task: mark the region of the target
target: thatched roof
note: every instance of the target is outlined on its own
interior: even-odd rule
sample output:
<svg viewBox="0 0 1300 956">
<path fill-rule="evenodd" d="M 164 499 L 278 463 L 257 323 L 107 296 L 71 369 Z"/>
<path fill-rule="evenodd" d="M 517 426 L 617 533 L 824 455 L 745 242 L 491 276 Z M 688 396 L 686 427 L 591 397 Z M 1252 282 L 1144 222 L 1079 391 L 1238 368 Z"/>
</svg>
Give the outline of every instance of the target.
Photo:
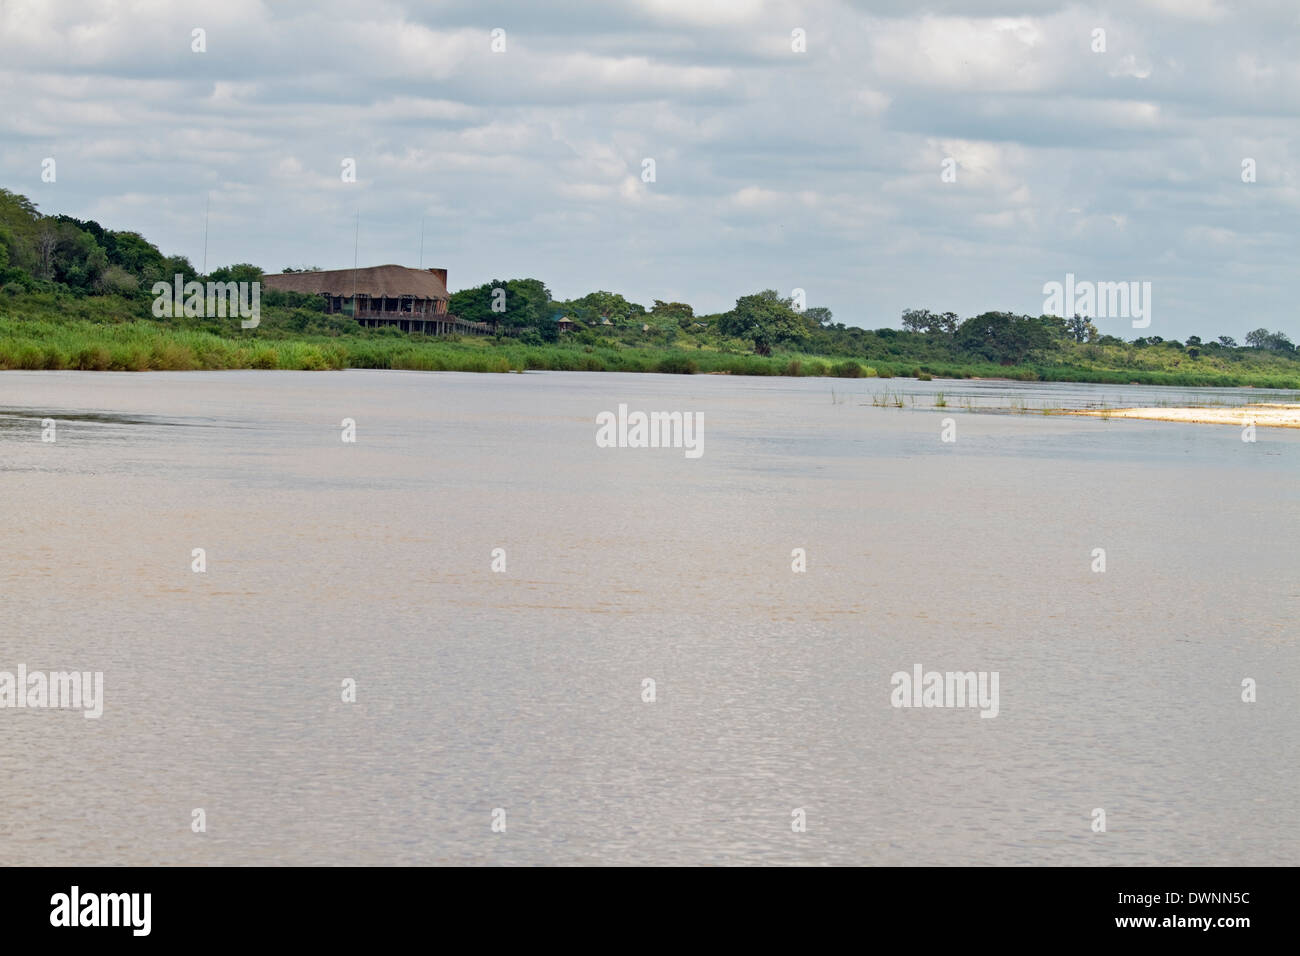
<svg viewBox="0 0 1300 956">
<path fill-rule="evenodd" d="M 366 295 L 373 298 L 411 296 L 418 298 L 444 300 L 449 298 L 445 282 L 446 270 L 421 270 L 391 264 L 365 268 L 264 275 L 261 280 L 263 287 L 303 293 L 312 293 L 351 297 L 355 291 L 357 295 Z"/>
</svg>

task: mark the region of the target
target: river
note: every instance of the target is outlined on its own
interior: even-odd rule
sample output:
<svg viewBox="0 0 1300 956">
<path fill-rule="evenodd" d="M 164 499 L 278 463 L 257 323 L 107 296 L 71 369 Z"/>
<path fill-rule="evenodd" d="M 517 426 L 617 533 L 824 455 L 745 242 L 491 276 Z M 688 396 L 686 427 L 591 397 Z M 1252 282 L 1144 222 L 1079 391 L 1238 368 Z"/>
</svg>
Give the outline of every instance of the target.
<svg viewBox="0 0 1300 956">
<path fill-rule="evenodd" d="M 1238 428 L 1042 415 L 1045 407 L 1267 398 L 1254 391 L 1072 385 L 554 373 L 487 375 L 372 371 L 166 373 L 7 372 L 0 376 L 0 670 L 102 672 L 102 716 L 28 707 L 0 709 L 0 838 L 9 864 L 1276 864 L 1300 859 L 1300 657 L 1297 653 L 1300 432 L 1267 428 L 1245 443 Z M 597 447 L 595 417 L 619 409 L 700 413 L 702 455 L 675 448 Z M 996 718 L 975 707 L 895 707 L 893 674 L 925 670 L 999 675 Z"/>
</svg>

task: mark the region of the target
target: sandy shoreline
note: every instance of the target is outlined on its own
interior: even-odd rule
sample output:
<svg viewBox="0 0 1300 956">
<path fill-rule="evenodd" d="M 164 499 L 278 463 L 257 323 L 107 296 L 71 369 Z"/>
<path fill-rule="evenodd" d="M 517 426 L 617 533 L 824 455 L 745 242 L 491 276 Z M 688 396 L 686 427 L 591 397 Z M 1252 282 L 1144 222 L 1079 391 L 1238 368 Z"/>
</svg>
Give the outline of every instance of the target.
<svg viewBox="0 0 1300 956">
<path fill-rule="evenodd" d="M 1089 410 L 1069 410 L 1068 414 L 1107 418 L 1119 418 L 1242 426 L 1252 423 L 1260 427 L 1300 428 L 1300 404 L 1259 403 L 1232 407 L 1147 407 Z"/>
</svg>

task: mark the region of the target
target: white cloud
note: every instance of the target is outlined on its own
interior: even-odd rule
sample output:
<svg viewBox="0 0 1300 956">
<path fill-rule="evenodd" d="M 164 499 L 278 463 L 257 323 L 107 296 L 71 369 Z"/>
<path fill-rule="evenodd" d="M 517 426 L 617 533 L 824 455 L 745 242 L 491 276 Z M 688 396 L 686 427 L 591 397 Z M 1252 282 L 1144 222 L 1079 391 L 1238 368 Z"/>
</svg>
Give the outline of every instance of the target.
<svg viewBox="0 0 1300 956">
<path fill-rule="evenodd" d="M 568 295 L 612 287 L 639 301 L 674 297 L 714 311 L 787 271 L 816 278 L 817 298 L 847 323 L 892 324 L 902 306 L 1036 310 L 1042 297 L 1021 295 L 1023 275 L 1057 274 L 1061 261 L 1197 280 L 1209 251 L 1229 260 L 1235 237 L 1253 236 L 1252 258 L 1264 270 L 1293 257 L 1300 192 L 1300 68 L 1288 44 L 1297 10 L 1263 0 L 1228 18 L 1226 5 L 1199 0 L 1078 5 L 1062 0 L 931 0 L 922 16 L 905 0 L 820 4 L 646 0 L 624 5 L 579 0 L 492 6 L 450 0 L 433 8 L 390 0 L 281 4 L 239 0 L 197 9 L 171 3 L 7 0 L 0 16 L 0 186 L 31 194 L 47 212 L 100 217 L 107 227 L 141 230 L 170 253 L 202 255 L 194 205 L 213 193 L 214 253 L 267 266 L 350 264 L 354 216 L 362 213 L 362 258 L 382 262 L 411 259 L 421 218 L 428 219 L 426 256 L 450 267 L 452 288 L 509 274 L 538 276 Z M 1250 289 L 1227 282 L 1180 310 L 1181 334 L 1239 334 L 1230 316 L 1251 313 L 1258 324 L 1285 325 L 1280 298 L 1261 300 L 1257 274 Z M 58 185 L 39 183 L 40 159 L 60 156 Z M 487 30 L 508 27 L 508 53 L 490 53 Z M 1240 183 L 1241 157 L 1258 159 L 1259 183 Z M 339 181 L 342 157 L 358 159 L 358 184 Z M 209 53 L 190 53 L 190 29 L 207 29 Z M 808 30 L 808 53 L 789 53 L 789 31 Z M 1090 51 L 1091 29 L 1107 29 L 1108 52 Z M 958 182 L 941 183 L 939 162 L 957 160 Z M 656 183 L 639 178 L 644 157 L 656 159 Z"/>
</svg>

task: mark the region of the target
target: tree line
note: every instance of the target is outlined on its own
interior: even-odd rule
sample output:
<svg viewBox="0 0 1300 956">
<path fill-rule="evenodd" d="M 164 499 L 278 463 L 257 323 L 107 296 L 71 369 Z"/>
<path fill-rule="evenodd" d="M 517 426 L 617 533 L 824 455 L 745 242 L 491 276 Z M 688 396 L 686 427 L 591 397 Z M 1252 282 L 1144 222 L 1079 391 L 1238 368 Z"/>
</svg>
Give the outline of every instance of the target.
<svg viewBox="0 0 1300 956">
<path fill-rule="evenodd" d="M 556 300 L 542 279 L 500 279 L 450 294 L 449 312 L 469 321 L 494 323 L 501 333 L 528 342 L 555 342 L 560 336 L 559 318 L 567 318 L 582 328 L 585 336 L 651 333 L 668 346 L 685 336 L 698 341 L 742 343 L 756 354 L 767 355 L 778 348 L 823 352 L 832 355 L 870 355 L 969 359 L 1011 366 L 1075 346 L 1115 346 L 1175 350 L 1194 361 L 1204 354 L 1222 354 L 1243 348 L 1227 335 L 1205 342 L 1195 335 L 1182 342 L 1151 335 L 1127 343 L 1115 336 L 1101 335 L 1088 317 L 1031 316 L 993 310 L 961 320 L 955 313 L 910 308 L 901 312 L 901 328 L 864 329 L 835 322 L 829 308 L 807 306 L 772 289 L 740 296 L 727 312 L 697 315 L 690 303 L 654 300 L 649 307 L 601 289 L 570 300 Z M 256 281 L 264 271 L 250 262 L 223 266 L 203 277 L 185 256 L 167 256 L 136 232 L 110 230 L 91 220 L 42 215 L 28 198 L 0 187 L 0 293 L 57 292 L 80 296 L 111 295 L 143 301 L 151 298 L 152 284 L 182 275 L 185 280 Z M 1246 335 L 1244 348 L 1294 358 L 1298 352 L 1286 333 L 1260 328 Z M 317 312 L 324 308 L 319 298 L 269 290 L 263 302 Z"/>
</svg>

